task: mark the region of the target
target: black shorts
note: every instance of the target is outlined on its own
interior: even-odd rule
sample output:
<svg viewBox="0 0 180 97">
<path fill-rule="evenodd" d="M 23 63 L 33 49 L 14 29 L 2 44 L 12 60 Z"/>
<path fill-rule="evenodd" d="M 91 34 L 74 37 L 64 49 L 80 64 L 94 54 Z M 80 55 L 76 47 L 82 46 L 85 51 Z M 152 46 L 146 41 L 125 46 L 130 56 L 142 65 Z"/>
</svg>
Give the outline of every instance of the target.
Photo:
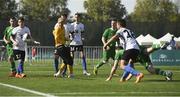
<svg viewBox="0 0 180 97">
<path fill-rule="evenodd" d="M 135 62 L 139 54 L 139 50 L 135 49 L 131 49 L 124 51 L 124 52 L 122 56 L 122 59 L 128 62 L 130 59 L 133 59 L 131 60 Z"/>
<path fill-rule="evenodd" d="M 66 64 L 67 65 L 68 64 L 72 66 L 73 64 L 73 59 L 70 54 L 70 47 L 62 45 L 57 47 L 56 46 L 54 53 L 55 55 L 59 55 L 62 59 L 65 65 Z"/>
<path fill-rule="evenodd" d="M 83 45 L 70 45 L 71 51 L 71 52 L 78 51 L 83 51 Z"/>
<path fill-rule="evenodd" d="M 13 50 L 14 58 L 16 60 L 22 59 L 20 60 L 24 61 L 25 59 L 25 51 L 17 50 Z"/>
</svg>

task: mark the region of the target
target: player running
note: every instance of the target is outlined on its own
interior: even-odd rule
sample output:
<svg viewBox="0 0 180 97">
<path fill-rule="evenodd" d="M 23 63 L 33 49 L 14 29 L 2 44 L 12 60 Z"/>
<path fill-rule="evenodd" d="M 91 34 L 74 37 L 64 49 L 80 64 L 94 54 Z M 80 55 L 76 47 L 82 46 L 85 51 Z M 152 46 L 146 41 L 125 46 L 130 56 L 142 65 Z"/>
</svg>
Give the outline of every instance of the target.
<svg viewBox="0 0 180 97">
<path fill-rule="evenodd" d="M 17 71 L 15 77 L 20 78 L 26 77 L 26 75 L 24 73 L 24 68 L 25 52 L 25 42 L 28 36 L 30 36 L 32 42 L 36 43 L 34 44 L 39 44 L 39 42 L 33 40 L 30 32 L 29 28 L 25 26 L 25 22 L 24 18 L 20 17 L 18 20 L 18 26 L 13 29 L 12 32 L 12 36 L 11 34 L 10 38 L 13 44 L 13 48 L 14 58 L 16 60 L 18 60 L 19 64 L 18 63 Z"/>
<path fill-rule="evenodd" d="M 12 31 L 16 25 L 16 21 L 15 17 L 11 17 L 9 20 L 10 26 L 6 27 L 5 32 L 4 30 L 4 35 L 3 39 L 6 44 L 6 48 L 8 57 L 8 61 L 10 62 L 11 66 L 11 71 L 9 75 L 9 77 L 15 77 L 16 73 L 16 68 L 15 63 L 13 57 L 13 44 L 11 40 L 10 41 L 10 37 L 12 33 Z"/>
<path fill-rule="evenodd" d="M 108 47 L 107 45 L 107 49 L 103 49 L 103 56 L 102 61 L 95 66 L 94 65 L 94 70 L 93 71 L 96 76 L 98 73 L 98 69 L 102 66 L 107 63 L 110 58 L 112 58 L 114 61 L 115 51 L 115 41 L 114 41 L 110 43 Z M 102 40 L 101 38 L 103 45 L 104 46 L 111 37 L 114 36 L 117 30 L 116 24 L 116 20 L 114 19 L 112 19 L 111 22 L 111 28 L 107 28 L 104 32 L 102 36 Z"/>
<path fill-rule="evenodd" d="M 119 20 L 117 21 L 117 25 L 118 31 L 116 33 L 116 35 L 115 35 L 110 39 L 108 41 L 104 46 L 104 49 L 106 49 L 109 44 L 114 40 L 118 38 L 121 39 L 120 42 L 123 41 L 124 45 L 123 44 L 124 52 L 122 56 L 120 63 L 120 68 L 126 71 L 131 73 L 134 76 L 136 76 L 136 80 L 135 83 L 139 83 L 142 78 L 143 78 L 144 74 L 137 71 L 133 68 L 128 65 L 126 65 L 131 59 L 132 65 L 136 60 L 136 59 L 138 56 L 140 52 L 139 45 L 138 45 L 136 40 L 134 36 L 134 33 L 130 31 L 130 30 L 126 28 L 126 21 L 122 19 L 123 20 Z"/>
<path fill-rule="evenodd" d="M 151 47 L 147 48 L 146 48 L 142 46 L 140 46 L 141 51 L 138 57 L 138 58 L 137 62 L 141 62 L 139 63 L 145 67 L 145 68 L 149 73 L 158 75 L 165 76 L 166 80 L 172 80 L 172 77 L 173 73 L 169 71 L 165 71 L 160 69 L 161 68 L 154 68 L 154 67 L 150 59 L 149 55 L 155 51 L 161 49 L 165 48 L 168 45 L 164 44 L 162 47 L 160 44 L 153 44 Z M 118 63 L 122 56 L 122 53 L 125 51 L 121 49 L 118 49 L 116 55 L 114 63 L 114 66 L 112 68 L 108 78 L 105 80 L 107 81 L 111 80 L 115 71 L 116 71 L 118 64 Z M 128 72 L 124 71 L 124 72 L 120 80 L 122 82 L 130 79 L 130 75 L 129 78 L 127 78 L 129 74 Z M 129 63 L 128 65 L 130 65 Z"/>
</svg>

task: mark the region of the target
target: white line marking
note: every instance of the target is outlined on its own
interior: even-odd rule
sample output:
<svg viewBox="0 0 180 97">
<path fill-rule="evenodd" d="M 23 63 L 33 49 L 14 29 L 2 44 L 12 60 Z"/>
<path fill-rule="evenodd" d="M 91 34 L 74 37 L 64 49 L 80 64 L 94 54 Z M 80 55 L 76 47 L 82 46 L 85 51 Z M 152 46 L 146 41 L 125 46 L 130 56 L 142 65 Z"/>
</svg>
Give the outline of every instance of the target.
<svg viewBox="0 0 180 97">
<path fill-rule="evenodd" d="M 71 95 L 84 94 L 119 94 L 117 93 L 123 94 L 127 94 L 125 93 L 132 94 L 145 94 L 154 93 L 165 94 L 169 93 L 168 94 L 180 93 L 180 91 L 178 92 L 130 92 L 126 91 L 128 92 L 124 91 L 120 91 L 118 92 L 74 92 L 60 93 L 49 93 L 52 94 L 60 94 L 61 95 L 62 94 L 67 95 Z"/>
<path fill-rule="evenodd" d="M 8 84 L 0 83 L 0 85 L 7 87 L 13 88 L 23 91 L 35 94 L 47 97 L 58 97 L 53 95 L 52 95 L 40 92 L 32 90 L 19 87 L 12 85 Z"/>
</svg>

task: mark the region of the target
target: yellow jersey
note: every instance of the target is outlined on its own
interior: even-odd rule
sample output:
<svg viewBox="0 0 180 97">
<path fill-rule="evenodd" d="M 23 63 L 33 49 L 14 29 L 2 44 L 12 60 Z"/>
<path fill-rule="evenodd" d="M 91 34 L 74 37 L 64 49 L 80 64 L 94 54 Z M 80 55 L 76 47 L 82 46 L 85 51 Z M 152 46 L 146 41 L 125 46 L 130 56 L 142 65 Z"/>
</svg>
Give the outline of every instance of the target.
<svg viewBox="0 0 180 97">
<path fill-rule="evenodd" d="M 65 29 L 62 25 L 62 28 L 58 27 L 55 27 L 54 31 L 53 32 L 54 37 L 55 41 L 55 45 L 56 47 L 60 45 L 64 45 L 66 41 L 65 36 Z"/>
</svg>

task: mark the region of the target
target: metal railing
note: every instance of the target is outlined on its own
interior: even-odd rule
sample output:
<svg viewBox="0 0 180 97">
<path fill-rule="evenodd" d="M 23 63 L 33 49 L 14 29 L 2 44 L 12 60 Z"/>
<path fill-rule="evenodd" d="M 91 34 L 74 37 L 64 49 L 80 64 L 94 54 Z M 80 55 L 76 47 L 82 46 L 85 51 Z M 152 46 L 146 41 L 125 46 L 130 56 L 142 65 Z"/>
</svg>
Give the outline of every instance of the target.
<svg viewBox="0 0 180 97">
<path fill-rule="evenodd" d="M 26 61 L 29 62 L 38 62 L 42 61 L 40 62 L 45 63 L 49 61 L 51 61 L 52 62 L 54 58 L 54 47 L 52 46 L 27 46 L 26 53 Z M 102 46 L 84 46 L 84 52 L 86 59 L 87 63 L 95 64 L 98 60 L 99 62 L 102 57 Z M 74 56 L 74 60 L 75 64 L 81 62 L 80 54 L 79 52 L 75 52 Z M 36 54 L 34 58 L 32 56 L 32 47 L 35 47 L 36 51 Z"/>
</svg>

